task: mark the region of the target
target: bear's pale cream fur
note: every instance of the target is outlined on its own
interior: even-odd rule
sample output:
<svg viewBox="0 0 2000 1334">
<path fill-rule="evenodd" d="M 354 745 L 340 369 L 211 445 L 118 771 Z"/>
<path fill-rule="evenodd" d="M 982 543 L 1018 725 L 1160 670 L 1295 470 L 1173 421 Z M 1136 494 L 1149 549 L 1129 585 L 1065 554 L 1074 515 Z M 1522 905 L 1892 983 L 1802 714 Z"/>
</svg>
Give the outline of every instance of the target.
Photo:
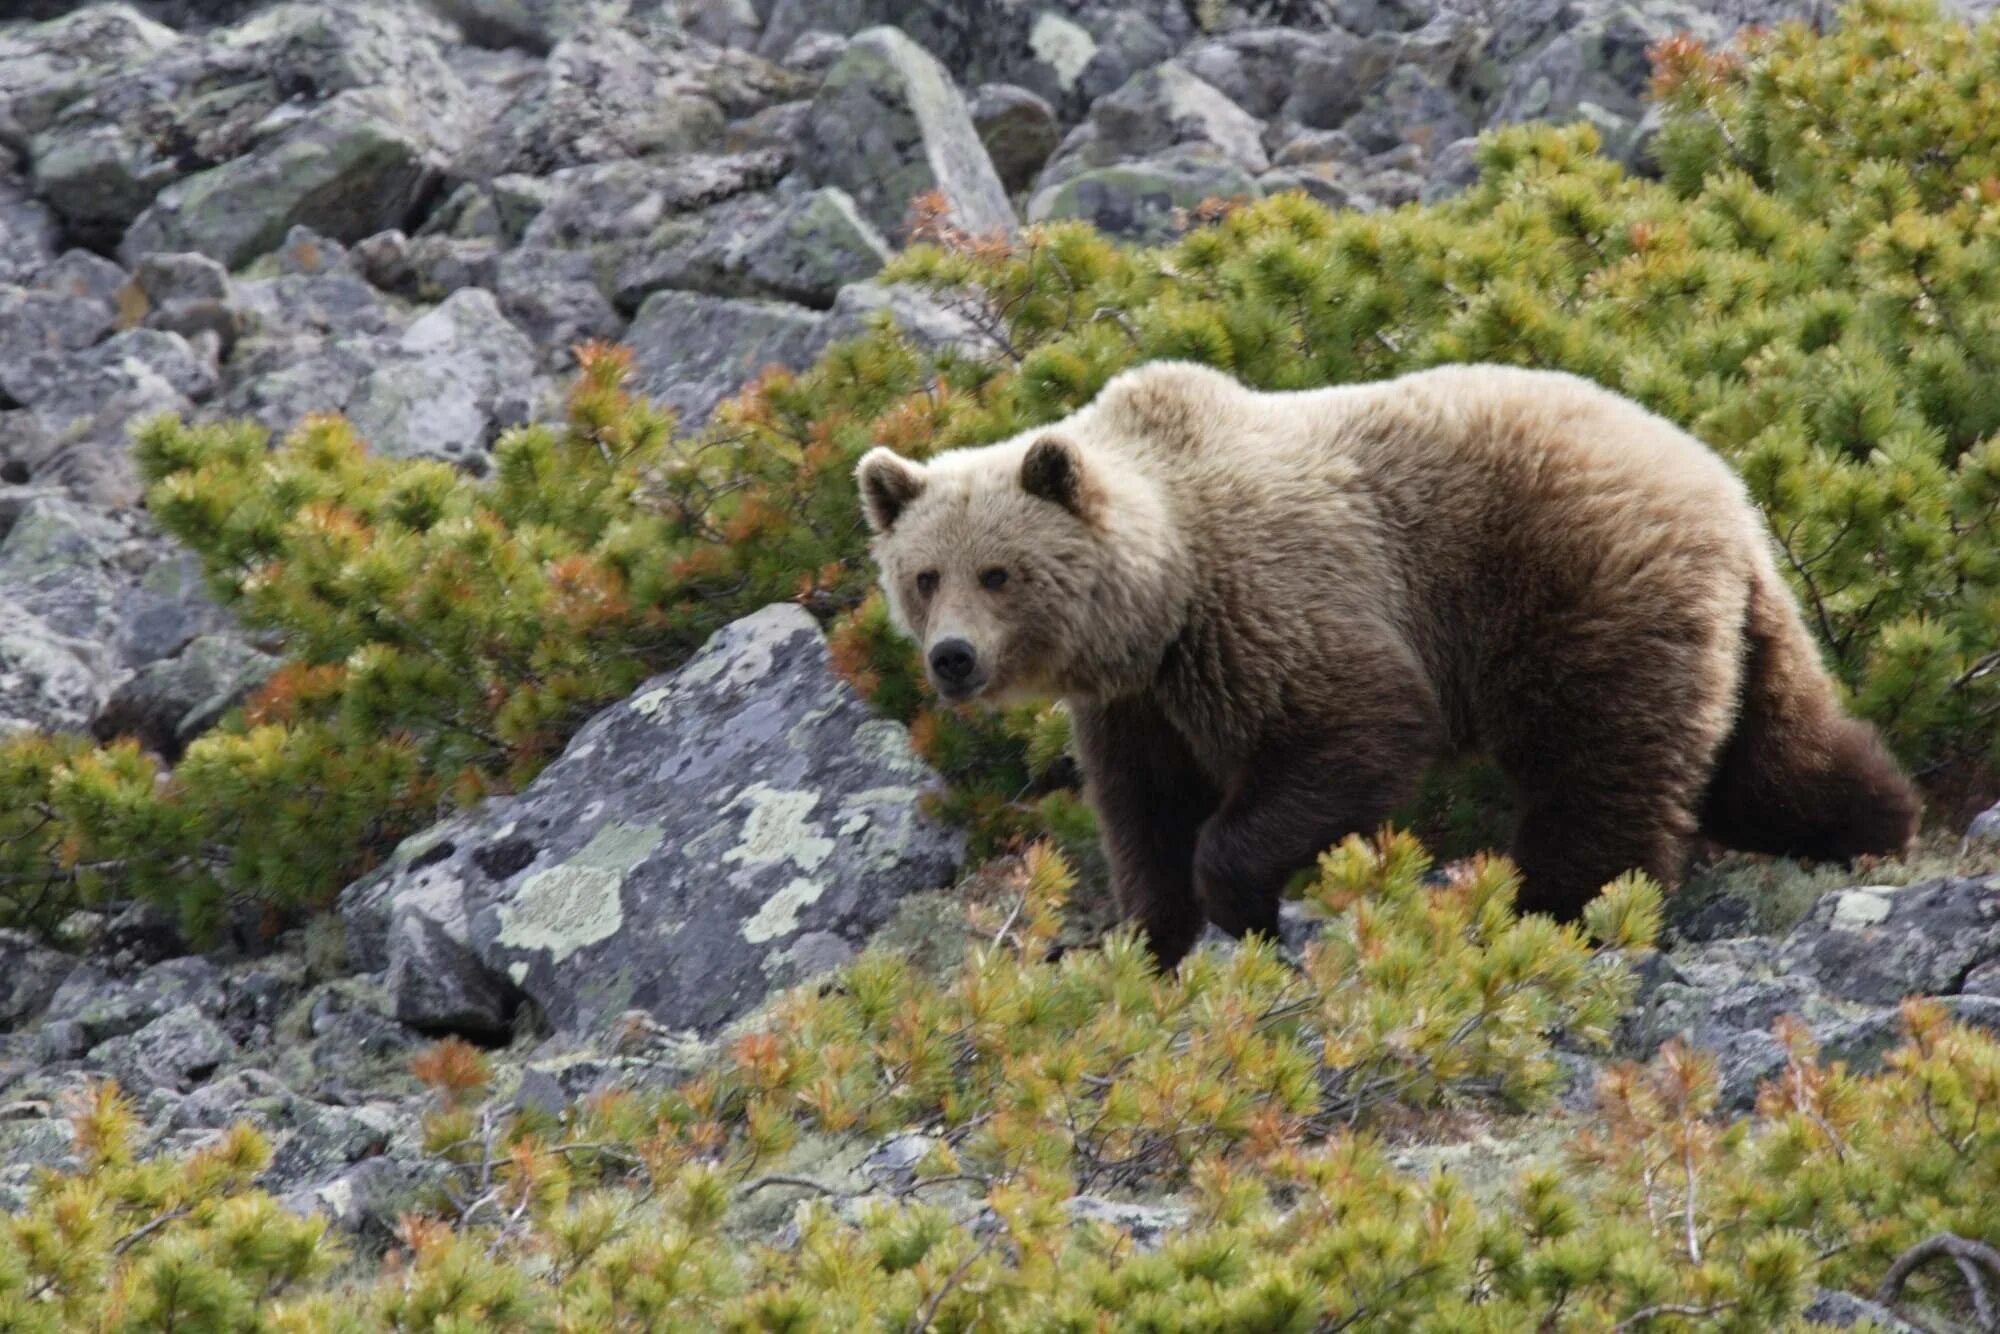
<svg viewBox="0 0 2000 1334">
<path fill-rule="evenodd" d="M 1917 799 L 1870 729 L 1843 716 L 1741 481 L 1699 441 L 1632 402 L 1571 375 L 1489 366 L 1445 367 L 1372 384 L 1290 393 L 1257 393 L 1208 368 L 1168 361 L 1125 372 L 1071 417 L 996 445 L 950 451 L 920 465 L 878 448 L 857 469 L 881 575 L 896 622 L 925 647 L 934 682 L 948 699 L 1051 693 L 1068 699 L 1121 900 L 1167 960 L 1183 951 L 1205 916 L 1229 930 L 1272 927 L 1284 880 L 1345 833 L 1368 830 L 1406 797 L 1428 760 L 1473 748 L 1492 754 L 1517 791 L 1524 905 L 1572 914 L 1606 881 L 1633 867 L 1672 882 L 1698 829 L 1734 846 L 1831 858 L 1901 850 L 1914 834 Z"/>
</svg>

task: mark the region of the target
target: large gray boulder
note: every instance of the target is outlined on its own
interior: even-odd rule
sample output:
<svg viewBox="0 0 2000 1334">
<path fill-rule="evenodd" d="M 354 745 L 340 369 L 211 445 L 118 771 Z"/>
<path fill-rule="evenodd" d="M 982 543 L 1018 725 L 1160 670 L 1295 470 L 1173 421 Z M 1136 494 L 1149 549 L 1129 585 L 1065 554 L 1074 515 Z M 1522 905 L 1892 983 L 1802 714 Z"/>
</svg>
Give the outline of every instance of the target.
<svg viewBox="0 0 2000 1334">
<path fill-rule="evenodd" d="M 339 241 L 354 241 L 405 222 L 437 179 L 438 165 L 398 97 L 387 90 L 368 89 L 342 94 L 310 113 L 290 131 L 251 152 L 167 187 L 133 224 L 120 248 L 129 263 L 151 251 L 197 251 L 234 268 L 277 246 L 293 226 L 307 225 Z"/>
<path fill-rule="evenodd" d="M 211 246 L 175 243 L 189 232 L 212 231 L 235 242 L 261 224 L 276 227 L 264 239 L 271 244 L 284 234 L 284 211 L 334 234 L 344 219 L 380 206 L 408 185 L 390 163 L 397 150 L 381 140 L 409 140 L 418 154 L 448 154 L 474 133 L 466 91 L 441 52 L 454 30 L 421 7 L 368 0 L 279 3 L 230 28 L 175 42 L 96 72 L 86 88 L 38 127 L 27 147 L 37 191 L 62 214 L 74 238 L 107 248 L 162 194 L 182 181 L 225 171 L 188 195 L 175 194 L 124 253 L 133 257 L 149 248 L 196 249 L 223 259 L 224 239 Z M 189 214 L 176 229 L 172 214 Z"/>
<path fill-rule="evenodd" d="M 638 389 L 677 410 L 687 425 L 703 424 L 717 407 L 770 364 L 800 369 L 810 364 L 827 344 L 826 316 L 803 307 L 775 301 L 717 297 L 686 291 L 659 291 L 645 299 L 624 338 L 633 350 Z"/>
<path fill-rule="evenodd" d="M 1812 977 L 1829 992 L 1856 1001 L 1888 1006 L 1911 994 L 1956 993 L 1971 970 L 2000 957 L 2000 874 L 1981 877 L 1931 881 L 1904 887 L 1866 887 L 1840 890 L 1823 896 L 1784 942 L 1780 955 L 1788 968 Z"/>
<path fill-rule="evenodd" d="M 366 377 L 347 410 L 357 430 L 376 452 L 395 457 L 434 457 L 483 471 L 487 449 L 502 428 L 525 420 L 534 369 L 534 346 L 507 320 L 489 291 L 465 287 L 413 322 L 395 343 L 395 358 Z"/>
<path fill-rule="evenodd" d="M 23 147 L 31 136 L 47 126 L 64 107 L 88 91 L 107 71 L 134 65 L 176 44 L 179 34 L 122 3 L 82 5 L 70 14 L 0 33 L 0 145 Z"/>
<path fill-rule="evenodd" d="M 1013 231 L 1016 221 L 1008 197 L 949 72 L 927 51 L 896 28 L 876 26 L 852 40 L 821 85 L 808 120 L 801 164 L 816 183 L 843 188 L 875 227 L 895 239 L 905 233 L 911 200 L 934 190 L 944 195 L 952 222 L 973 234 Z"/>
<path fill-rule="evenodd" d="M 938 785 L 898 724 L 877 717 L 833 672 L 825 640 L 805 610 L 780 603 L 725 627 L 681 670 L 656 678 L 585 727 L 556 762 L 518 797 L 499 799 L 406 845 L 386 868 L 344 892 L 340 906 L 356 961 L 415 981 L 411 950 L 427 950 L 430 970 L 476 963 L 505 988 L 518 988 L 560 1032 L 590 1035 L 635 1007 L 673 1028 L 709 1033 L 756 1006 L 768 993 L 846 960 L 907 894 L 950 883 L 963 855 L 958 836 L 927 821 L 918 803 Z"/>
<path fill-rule="evenodd" d="M 636 305 L 653 291 L 670 288 L 704 291 L 714 295 L 770 297 L 824 309 L 830 306 L 844 286 L 873 277 L 889 259 L 889 245 L 871 223 L 859 213 L 852 198 L 838 187 L 826 187 L 780 201 L 752 195 L 727 201 L 701 213 L 681 215 L 664 222 L 644 246 L 631 248 L 618 274 L 617 294 L 621 303 Z"/>
<path fill-rule="evenodd" d="M 1214 159 L 1254 174 L 1271 165 L 1261 139 L 1263 123 L 1179 63 L 1166 62 L 1140 74 L 1093 106 L 1087 119 L 1065 138 L 1039 179 L 1042 191 L 1091 170 L 1135 162 L 1172 151 L 1184 158 Z"/>
</svg>

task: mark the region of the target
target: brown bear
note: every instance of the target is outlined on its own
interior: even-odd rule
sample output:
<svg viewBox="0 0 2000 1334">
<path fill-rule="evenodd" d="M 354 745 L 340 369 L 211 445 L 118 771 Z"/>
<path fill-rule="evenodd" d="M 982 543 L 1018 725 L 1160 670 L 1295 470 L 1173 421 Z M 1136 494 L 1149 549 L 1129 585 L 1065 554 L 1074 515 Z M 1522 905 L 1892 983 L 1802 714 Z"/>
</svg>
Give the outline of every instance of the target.
<svg viewBox="0 0 2000 1334">
<path fill-rule="evenodd" d="M 1193 363 L 1157 362 L 1120 374 L 1082 411 L 999 444 L 948 451 L 921 465 L 878 447 L 859 461 L 857 477 L 893 619 L 922 646 L 930 682 L 947 702 L 1052 694 L 1066 700 L 1121 906 L 1167 964 L 1183 955 L 1207 918 L 1230 933 L 1273 930 L 1286 881 L 1345 834 L 1370 831 L 1409 796 L 1428 761 L 1477 749 L 1496 761 L 1516 796 L 1522 909 L 1573 917 L 1606 882 L 1633 868 L 1673 885 L 1697 832 L 1736 849 L 1840 860 L 1905 851 L 1915 837 L 1919 798 L 1870 727 L 1846 716 L 1775 560 L 1761 517 L 1733 471 L 1696 439 L 1629 400 L 1567 373 L 1452 365 L 1371 384 L 1265 394 Z"/>
</svg>

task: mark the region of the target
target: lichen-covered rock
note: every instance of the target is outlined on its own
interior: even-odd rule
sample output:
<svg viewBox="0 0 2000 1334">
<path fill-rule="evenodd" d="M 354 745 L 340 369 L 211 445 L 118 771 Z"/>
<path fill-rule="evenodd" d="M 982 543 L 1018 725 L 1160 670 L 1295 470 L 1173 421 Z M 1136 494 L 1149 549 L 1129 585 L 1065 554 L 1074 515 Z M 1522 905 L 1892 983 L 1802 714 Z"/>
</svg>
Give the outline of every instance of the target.
<svg viewBox="0 0 2000 1334">
<path fill-rule="evenodd" d="M 910 202 L 934 190 L 944 196 L 952 222 L 972 233 L 1012 232 L 1016 222 L 1008 197 L 949 72 L 932 55 L 897 28 L 877 27 L 857 35 L 828 74 L 814 100 L 801 162 L 816 183 L 844 188 L 868 220 L 885 234 L 899 239 L 906 229 Z"/>
<path fill-rule="evenodd" d="M 772 301 L 716 297 L 687 291 L 659 291 L 645 299 L 624 339 L 633 348 L 638 387 L 646 394 L 675 408 L 689 426 L 703 423 L 716 407 L 772 363 L 802 370 L 826 346 L 825 316 L 803 307 Z"/>
<path fill-rule="evenodd" d="M 438 11 L 459 25 L 469 40 L 485 45 L 516 46 L 544 56 L 562 41 L 615 25 L 630 9 L 625 0 L 429 0 Z"/>
<path fill-rule="evenodd" d="M 1143 161 L 1086 170 L 1038 190 L 1027 210 L 1031 221 L 1085 219 L 1104 233 L 1128 239 L 1155 243 L 1167 240 L 1185 227 L 1185 215 L 1210 199 L 1257 198 L 1264 192 L 1258 181 L 1237 165 L 1207 153 L 1173 151 Z"/>
<path fill-rule="evenodd" d="M 1530 57 L 1508 66 L 1506 84 L 1487 112 L 1488 126 L 1542 119 L 1563 122 L 1586 118 L 1600 131 L 1606 152 L 1629 163 L 1636 160 L 1644 144 L 1645 107 L 1643 100 L 1651 70 L 1647 49 L 1664 38 L 1681 33 L 1712 41 L 1723 29 L 1697 6 L 1678 0 L 1629 0 L 1623 3 L 1588 5 Z"/>
<path fill-rule="evenodd" d="M 169 760 L 178 759 L 188 742 L 210 727 L 272 674 L 280 660 L 229 635 L 204 635 L 192 641 L 176 656 L 149 663 L 116 687 L 91 722 L 91 730 L 101 741 L 128 735 Z"/>
<path fill-rule="evenodd" d="M 825 640 L 804 610 L 781 603 L 724 628 L 681 671 L 655 679 L 583 728 L 562 756 L 518 797 L 496 800 L 400 853 L 395 865 L 342 895 L 352 938 L 384 940 L 393 967 L 399 944 L 383 927 L 420 899 L 465 905 L 472 950 L 491 972 L 520 988 L 560 1031 L 591 1034 L 628 1009 L 641 1008 L 669 1027 L 709 1032 L 748 1011 L 770 991 L 845 961 L 906 894 L 950 882 L 962 855 L 957 835 L 929 824 L 917 803 L 937 781 L 912 752 L 902 727 L 875 716 L 832 671 Z"/>
<path fill-rule="evenodd" d="M 890 258 L 888 244 L 842 189 L 826 187 L 780 201 L 748 195 L 699 213 L 670 218 L 641 246 L 633 249 L 619 271 L 617 295 L 621 303 L 634 307 L 653 291 L 678 288 L 725 296 L 771 297 L 823 309 L 831 305 L 842 287 L 874 276 Z"/>
<path fill-rule="evenodd" d="M 471 149 L 458 166 L 463 176 L 490 176 L 519 171 L 537 175 L 582 164 L 713 149 L 720 141 L 726 117 L 705 86 L 670 49 L 653 46 L 618 28 L 592 27 L 589 32 L 560 41 L 547 58 L 543 86 L 511 107 L 489 139 Z"/>
<path fill-rule="evenodd" d="M 408 124 L 413 118 L 404 100 L 386 88 L 345 92 L 309 112 L 297 125 L 249 153 L 167 187 L 135 221 L 120 247 L 129 261 L 154 250 L 197 250 L 234 269 L 279 244 L 289 229 L 302 223 L 341 241 L 357 240 L 405 221 L 437 179 L 437 167 L 425 138 Z"/>
<path fill-rule="evenodd" d="M 23 182 L 13 175 L 11 154 L 0 147 L 0 283 L 21 283 L 56 255 L 60 232 L 54 213 L 44 204 L 33 198 Z"/>
<path fill-rule="evenodd" d="M 523 245 L 502 255 L 495 266 L 494 290 L 504 314 L 540 348 L 540 362 L 545 369 L 569 370 L 573 347 L 590 339 L 618 339 L 626 322 L 599 285 L 597 259 L 591 252 Z"/>
<path fill-rule="evenodd" d="M 1982 850 L 2000 849 L 2000 803 L 1979 814 L 1969 823 L 1964 842 L 1967 851 L 1977 848 Z"/>
<path fill-rule="evenodd" d="M 113 331 L 119 316 L 118 291 L 126 284 L 123 269 L 85 251 L 72 251 L 40 267 L 19 286 L 0 286 L 0 364 L 20 367 L 34 354 L 58 355 L 87 348 Z"/>
<path fill-rule="evenodd" d="M 0 33 L 0 143 L 18 147 L 47 126 L 66 105 L 85 93 L 106 71 L 138 63 L 178 43 L 180 35 L 122 2 L 79 6 L 70 14 Z"/>
<path fill-rule="evenodd" d="M 75 959 L 40 943 L 24 933 L 0 929 L 0 1033 L 8 1032 L 41 1012 L 76 963 Z"/>
<path fill-rule="evenodd" d="M 346 409 L 357 430 L 375 452 L 389 456 L 441 458 L 483 472 L 487 448 L 502 428 L 526 420 L 529 404 L 523 393 L 530 387 L 535 367 L 533 343 L 507 320 L 490 292 L 466 287 L 412 323 L 394 346 L 394 358 L 365 378 Z"/>
<path fill-rule="evenodd" d="M 1010 84 L 986 84 L 977 89 L 969 107 L 973 123 L 1004 187 L 1012 194 L 1027 189 L 1061 141 L 1061 126 L 1050 103 L 1030 90 Z"/>
<path fill-rule="evenodd" d="M 1172 153 L 1181 161 L 1210 160 L 1254 175 L 1271 165 L 1261 140 L 1263 123 L 1234 103 L 1220 91 L 1178 63 L 1168 62 L 1147 70 L 1092 106 L 1089 116 L 1063 140 L 1039 180 L 1040 193 L 1092 171 Z"/>
<path fill-rule="evenodd" d="M 116 1076 L 125 1088 L 136 1092 L 158 1088 L 182 1094 L 200 1085 L 237 1051 L 234 1041 L 196 1005 L 189 1004 L 172 1009 L 134 1032 L 104 1041 L 91 1049 L 86 1060 Z"/>
<path fill-rule="evenodd" d="M 1786 939 L 1779 956 L 1787 967 L 1812 977 L 1830 993 L 1861 1002 L 1887 1006 L 1910 994 L 1934 995 L 1956 992 L 1972 968 L 2000 957 L 2000 875 L 1931 881 L 1904 887 L 1858 887 L 1825 894 Z"/>
</svg>

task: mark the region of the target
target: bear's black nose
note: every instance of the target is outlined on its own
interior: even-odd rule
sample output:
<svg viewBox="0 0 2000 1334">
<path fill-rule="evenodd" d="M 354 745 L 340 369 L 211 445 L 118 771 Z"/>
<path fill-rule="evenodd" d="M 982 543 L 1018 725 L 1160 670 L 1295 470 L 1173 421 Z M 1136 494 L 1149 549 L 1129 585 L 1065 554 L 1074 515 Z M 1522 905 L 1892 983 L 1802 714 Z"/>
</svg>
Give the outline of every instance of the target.
<svg viewBox="0 0 2000 1334">
<path fill-rule="evenodd" d="M 954 686 L 964 684 L 973 676 L 977 663 L 976 653 L 972 645 L 962 638 L 950 638 L 939 642 L 930 650 L 929 661 L 931 669 L 941 683 Z"/>
</svg>

